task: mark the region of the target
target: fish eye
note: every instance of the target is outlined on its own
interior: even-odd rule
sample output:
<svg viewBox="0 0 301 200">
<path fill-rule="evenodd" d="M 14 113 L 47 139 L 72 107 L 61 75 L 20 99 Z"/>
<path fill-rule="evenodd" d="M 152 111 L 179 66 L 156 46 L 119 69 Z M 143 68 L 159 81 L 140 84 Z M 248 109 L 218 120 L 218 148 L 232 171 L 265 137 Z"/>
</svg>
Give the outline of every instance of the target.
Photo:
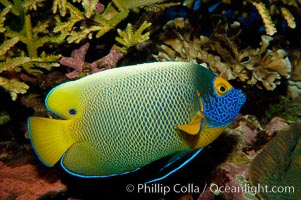
<svg viewBox="0 0 301 200">
<path fill-rule="evenodd" d="M 76 114 L 76 109 L 70 109 L 69 112 L 69 114 L 74 115 Z"/>
<path fill-rule="evenodd" d="M 232 87 L 230 83 L 226 80 L 221 77 L 216 77 L 216 79 L 214 81 L 214 88 L 216 92 L 217 95 L 220 96 L 224 96 Z"/>
<path fill-rule="evenodd" d="M 223 95 L 226 93 L 227 93 L 228 89 L 226 85 L 222 84 L 217 87 L 217 91 L 218 95 L 222 96 Z"/>
<path fill-rule="evenodd" d="M 223 86 L 220 86 L 219 90 L 222 92 L 225 92 L 226 90 L 227 89 Z"/>
</svg>

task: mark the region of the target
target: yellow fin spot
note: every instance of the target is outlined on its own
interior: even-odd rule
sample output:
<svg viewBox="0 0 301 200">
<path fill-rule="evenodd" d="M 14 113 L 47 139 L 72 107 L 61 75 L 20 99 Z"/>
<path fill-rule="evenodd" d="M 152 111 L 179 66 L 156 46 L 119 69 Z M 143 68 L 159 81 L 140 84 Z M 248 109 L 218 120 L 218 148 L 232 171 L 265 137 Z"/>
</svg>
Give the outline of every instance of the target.
<svg viewBox="0 0 301 200">
<path fill-rule="evenodd" d="M 195 118 L 193 119 L 191 124 L 186 124 L 178 126 L 177 128 L 187 133 L 187 134 L 194 135 L 198 134 L 201 128 L 201 122 L 204 118 L 204 115 L 201 114 L 201 112 L 197 112 L 197 114 Z"/>
<path fill-rule="evenodd" d="M 74 142 L 74 141 L 70 135 L 69 129 L 70 125 L 70 120 L 57 120 L 37 117 L 33 117 L 28 119 L 28 128 L 32 144 L 38 156 L 43 163 L 48 166 L 52 166 L 59 161 L 62 156 L 67 150 Z"/>
</svg>

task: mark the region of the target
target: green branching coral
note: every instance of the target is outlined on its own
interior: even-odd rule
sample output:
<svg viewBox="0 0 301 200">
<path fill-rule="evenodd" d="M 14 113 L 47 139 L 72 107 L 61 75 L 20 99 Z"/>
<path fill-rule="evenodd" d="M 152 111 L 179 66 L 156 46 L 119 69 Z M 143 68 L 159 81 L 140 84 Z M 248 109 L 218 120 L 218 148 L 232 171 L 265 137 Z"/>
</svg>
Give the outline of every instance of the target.
<svg viewBox="0 0 301 200">
<path fill-rule="evenodd" d="M 273 35 L 277 32 L 276 25 L 277 21 L 272 19 L 275 16 L 280 16 L 285 20 L 287 24 L 290 28 L 294 29 L 296 26 L 295 18 L 291 11 L 295 8 L 299 7 L 300 0 L 299 3 L 295 0 L 269 0 L 268 2 L 268 6 L 266 5 L 267 1 L 259 1 L 247 0 L 247 2 L 248 2 L 254 6 L 257 10 L 262 19 L 266 32 L 267 35 Z"/>
<path fill-rule="evenodd" d="M 14 79 L 10 79 L 3 77 L 0 76 L 0 81 L 0 86 L 4 88 L 6 90 L 11 94 L 12 100 L 16 100 L 17 96 L 17 94 L 22 94 L 26 93 L 26 92 L 29 87 L 26 83 L 22 82 L 17 81 L 19 80 Z M 18 67 L 22 65 L 30 62 L 30 58 L 28 57 L 17 57 L 15 58 L 9 59 L 4 62 L 0 62 L 0 75 L 1 75 L 2 72 L 10 70 L 14 70 L 19 71 Z M 0 54 L 0 58 L 1 56 L 2 58 L 12 44 L 13 45 L 17 42 L 16 38 L 7 41 L 3 43 L 0 47 L 1 51 Z"/>
<path fill-rule="evenodd" d="M 6 19 L 6 15 L 10 12 L 11 9 L 12 11 L 12 6 L 10 5 L 8 5 L 1 11 L 0 16 L 0 33 L 3 33 L 5 30 L 4 23 Z"/>
<path fill-rule="evenodd" d="M 296 9 L 300 9 L 301 1 L 295 0 L 244 0 L 240 1 L 226 0 L 221 1 L 205 1 L 201 1 L 204 7 L 208 6 L 213 14 L 221 14 L 225 13 L 227 15 L 231 14 L 234 19 L 244 21 L 246 18 L 246 23 L 249 23 L 248 17 L 253 18 L 252 21 L 254 20 L 254 14 L 253 8 L 255 7 L 257 11 L 265 28 L 266 34 L 272 36 L 277 32 L 277 28 L 283 28 L 283 23 L 281 22 L 286 22 L 288 27 L 292 29 L 296 28 L 296 19 L 298 16 L 299 11 Z M 184 4 L 190 7 L 197 2 L 194 0 L 187 0 Z"/>
<path fill-rule="evenodd" d="M 118 29 L 119 36 L 114 39 L 123 46 L 114 45 L 111 49 L 108 55 L 96 60 L 91 63 L 85 61 L 86 54 L 89 47 L 89 42 L 80 47 L 81 48 L 72 51 L 71 57 L 64 57 L 64 56 L 60 59 L 60 63 L 75 70 L 65 75 L 69 78 L 74 78 L 85 75 L 97 72 L 102 70 L 107 69 L 114 67 L 121 58 L 127 53 L 129 48 L 136 45 L 149 39 L 149 32 L 143 33 L 151 24 L 144 21 L 137 30 L 134 30 L 133 25 L 129 23 L 124 31 Z"/>
<path fill-rule="evenodd" d="M 266 7 L 264 3 L 262 2 L 250 1 L 256 8 L 260 15 L 263 21 L 263 23 L 265 27 L 266 32 L 268 35 L 272 35 L 277 32 L 277 31 L 273 22 L 269 13 L 269 12 Z"/>
<path fill-rule="evenodd" d="M 20 82 L 16 80 L 12 79 L 8 79 L 1 77 L 0 78 L 0 85 L 5 89 L 10 92 L 10 93 L 12 100 L 16 100 L 17 96 L 17 94 L 23 94 L 27 92 L 27 89 L 29 89 L 29 86 L 23 82 Z"/>
<path fill-rule="evenodd" d="M 25 93 L 29 86 L 19 78 L 17 73 L 26 73 L 34 76 L 58 66 L 61 55 L 54 55 L 44 52 L 43 49 L 48 50 L 47 45 L 59 45 L 65 42 L 66 39 L 68 43 L 78 43 L 84 39 L 89 39 L 98 38 L 107 32 L 115 28 L 121 21 L 125 19 L 132 10 L 142 9 L 149 10 L 161 8 L 162 9 L 179 3 L 179 1 L 174 0 L 149 0 L 145 1 L 139 0 L 132 1 L 124 0 L 114 0 L 105 5 L 96 0 L 55 0 L 52 2 L 45 0 L 0 0 L 0 5 L 5 8 L 0 12 L 0 42 L 2 43 L 0 47 L 0 74 L 1 80 L 0 85 L 12 94 L 12 100 L 15 100 L 18 93 Z M 120 46 L 115 45 L 112 49 L 121 52 L 117 55 L 124 55 L 129 48 L 149 38 L 149 33 L 142 33 L 152 24 L 145 22 L 134 32 L 133 25 L 129 24 L 124 32 L 118 29 L 118 36 L 116 39 Z M 7 71 L 14 71 L 14 78 L 5 76 Z M 48 3 L 52 3 L 52 10 L 47 9 Z M 54 16 L 49 16 L 52 12 Z"/>
<path fill-rule="evenodd" d="M 274 15 L 278 15 L 280 14 L 287 23 L 288 27 L 292 28 L 293 30 L 296 26 L 295 19 L 293 15 L 290 10 L 292 8 L 298 8 L 299 6 L 298 2 L 294 0 L 278 0 L 274 1 L 270 0 L 269 3 L 269 9 L 267 9 L 266 4 L 262 1 L 256 1 L 248 0 L 248 2 L 255 6 L 259 13 L 263 21 L 263 23 L 265 27 L 266 32 L 268 35 L 272 35 L 277 32 L 277 31 L 275 27 L 275 23 L 272 19 L 273 14 Z"/>
<path fill-rule="evenodd" d="M 34 58 L 38 57 L 38 49 L 47 43 L 61 43 L 64 41 L 64 37 L 60 36 L 48 36 L 49 32 L 48 28 L 50 21 L 44 20 L 46 21 L 39 21 L 34 27 L 32 23 L 32 19 L 33 10 L 37 10 L 37 4 L 44 0 L 33 0 L 31 1 L 14 1 L 14 4 L 10 3 L 4 4 L 5 6 L 10 7 L 14 7 L 17 13 L 16 14 L 23 26 L 21 30 L 14 30 L 15 28 L 10 25 L 5 26 L 5 36 L 10 38 L 17 37 L 22 43 L 26 45 L 27 49 L 27 53 L 29 57 Z"/>
<path fill-rule="evenodd" d="M 9 71 L 20 72 L 23 70 L 30 74 L 42 73 L 38 68 L 49 70 L 53 67 L 58 66 L 57 62 L 61 55 L 48 55 L 44 52 L 39 53 L 39 48 L 44 46 L 47 43 L 62 43 L 64 38 L 59 35 L 57 36 L 50 36 L 48 28 L 50 21 L 39 21 L 33 26 L 32 20 L 33 10 L 37 10 L 39 4 L 45 0 L 34 0 L 26 1 L 16 0 L 12 2 L 3 0 L 1 2 L 5 7 L 0 14 L 0 31 L 2 43 L 0 47 L 0 85 L 11 94 L 13 100 L 16 100 L 18 94 L 24 94 L 29 87 L 26 83 L 22 82 L 16 78 L 5 77 L 4 72 Z M 21 28 L 18 28 L 16 24 L 5 22 L 12 19 L 7 19 L 8 13 L 11 13 L 15 19 L 19 20 L 18 26 Z M 27 47 L 25 49 L 19 45 L 19 43 L 23 43 Z"/>
<path fill-rule="evenodd" d="M 15 100 L 17 96 L 18 93 L 25 93 L 26 91 L 29 87 L 28 85 L 22 82 L 19 82 L 15 80 L 10 80 L 6 78 L 0 76 L 0 86 L 2 86 L 5 90 L 9 91 L 13 100 Z M 16 58 L 10 60 L 6 62 L 0 62 L 0 74 L 4 71 L 12 69 L 16 67 L 19 63 L 26 62 L 24 59 L 20 58 Z M 18 37 L 14 37 L 12 38 L 7 40 L 2 43 L 0 47 L 0 58 L 2 58 L 10 48 L 12 48 L 15 44 L 19 42 L 19 38 Z M 0 33 L 4 33 L 6 30 L 4 23 L 7 15 L 13 6 L 9 5 L 0 13 Z"/>
<path fill-rule="evenodd" d="M 142 25 L 135 31 L 133 29 L 133 25 L 129 23 L 126 28 L 125 31 L 123 31 L 119 29 L 117 30 L 119 36 L 115 38 L 116 41 L 120 43 L 123 47 L 115 46 L 122 52 L 126 52 L 128 48 L 129 48 L 136 45 L 149 39 L 150 32 L 146 32 L 145 34 L 142 34 L 145 30 L 146 29 L 151 26 L 151 23 L 147 23 L 145 20 Z"/>
<path fill-rule="evenodd" d="M 206 62 L 211 70 L 229 80 L 233 79 L 237 79 L 250 85 L 255 85 L 260 89 L 264 88 L 268 90 L 274 90 L 280 82 L 281 77 L 290 78 L 291 64 L 287 56 L 287 52 L 282 49 L 273 50 L 268 48 L 272 38 L 268 36 L 262 36 L 262 40 L 259 48 L 253 48 L 249 47 L 241 49 L 238 43 L 238 38 L 240 31 L 240 25 L 237 21 L 229 26 L 222 16 L 214 26 L 214 30 L 210 37 L 193 35 L 190 26 L 188 19 L 184 20 L 179 18 L 169 22 L 165 27 L 165 31 L 160 36 L 161 43 L 157 44 L 158 50 L 158 54 L 153 56 L 158 60 L 162 61 L 165 60 L 186 61 L 199 63 Z"/>
<path fill-rule="evenodd" d="M 53 13 L 55 14 L 59 11 L 61 18 L 57 18 L 57 25 L 54 30 L 54 32 L 59 33 L 67 37 L 67 41 L 70 43 L 76 42 L 75 43 L 81 42 L 80 41 L 85 38 L 92 38 L 95 32 L 96 39 L 100 37 L 117 26 L 120 22 L 126 18 L 131 10 L 142 8 L 149 9 L 153 7 L 160 7 L 164 8 L 167 6 L 171 6 L 179 3 L 178 1 L 174 1 L 177 3 L 170 3 L 170 1 L 162 0 L 146 0 L 148 1 L 140 0 L 131 1 L 125 0 L 114 0 L 105 7 L 105 6 L 97 1 L 93 0 L 79 0 L 76 2 L 81 2 L 83 7 L 84 12 L 66 0 L 61 1 L 55 0 L 53 6 Z M 77 24 L 81 24 L 78 27 Z"/>
</svg>

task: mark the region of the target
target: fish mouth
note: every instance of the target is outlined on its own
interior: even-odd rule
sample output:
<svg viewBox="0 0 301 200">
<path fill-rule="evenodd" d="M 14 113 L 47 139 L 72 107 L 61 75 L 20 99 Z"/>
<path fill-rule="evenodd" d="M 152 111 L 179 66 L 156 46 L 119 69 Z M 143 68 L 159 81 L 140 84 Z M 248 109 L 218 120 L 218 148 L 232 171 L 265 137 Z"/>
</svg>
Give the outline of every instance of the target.
<svg viewBox="0 0 301 200">
<path fill-rule="evenodd" d="M 242 105 L 246 102 L 246 98 L 247 100 L 246 94 L 244 94 L 243 92 L 238 96 L 240 97 L 239 100 L 239 104 Z"/>
</svg>

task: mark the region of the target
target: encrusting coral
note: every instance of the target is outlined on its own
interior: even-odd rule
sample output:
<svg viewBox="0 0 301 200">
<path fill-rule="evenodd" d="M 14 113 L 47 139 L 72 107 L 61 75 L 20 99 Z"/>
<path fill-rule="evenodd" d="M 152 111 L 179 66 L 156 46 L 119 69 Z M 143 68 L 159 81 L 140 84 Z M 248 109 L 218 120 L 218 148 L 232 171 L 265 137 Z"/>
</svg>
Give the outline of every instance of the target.
<svg viewBox="0 0 301 200">
<path fill-rule="evenodd" d="M 287 94 L 289 97 L 294 98 L 300 97 L 301 93 L 301 51 L 298 47 L 297 49 L 293 49 L 289 51 L 289 55 L 292 65 L 292 71 L 290 80 L 288 81 Z"/>
<path fill-rule="evenodd" d="M 205 182 L 208 183 L 207 186 L 198 198 L 199 200 L 218 199 L 233 200 L 231 199 L 240 200 L 258 200 L 256 193 L 258 192 L 257 187 L 252 187 L 250 180 L 250 165 L 261 151 L 262 147 L 271 141 L 275 135 L 289 126 L 288 122 L 281 118 L 276 117 L 266 124 L 262 124 L 257 117 L 250 115 L 242 115 L 237 117 L 231 125 L 227 127 L 225 133 L 220 137 L 224 137 L 219 139 L 212 144 L 210 149 L 203 149 L 207 151 L 208 161 L 209 163 L 211 157 L 214 156 L 214 160 L 218 160 L 220 156 L 225 157 L 223 161 L 215 167 L 208 177 L 208 173 L 203 175 L 206 176 Z M 218 190 L 217 186 L 223 187 L 229 189 L 228 192 Z M 260 167 L 265 171 L 270 170 L 269 166 L 265 165 Z M 214 153 L 210 153 L 211 149 Z"/>
<path fill-rule="evenodd" d="M 250 166 L 250 180 L 253 186 L 258 186 L 267 187 L 268 191 L 263 190 L 265 189 L 260 190 L 257 195 L 263 199 L 299 199 L 301 195 L 301 162 L 300 164 L 301 156 L 301 138 L 300 140 L 301 132 L 301 123 L 300 121 L 293 124 L 289 129 L 281 131 L 278 135 L 273 138 L 264 148 L 260 154 L 255 157 Z M 275 192 L 271 192 L 273 188 Z"/>
<path fill-rule="evenodd" d="M 209 69 L 229 80 L 238 78 L 241 81 L 251 85 L 255 85 L 260 89 L 264 88 L 267 90 L 274 90 L 280 82 L 281 77 L 289 78 L 291 71 L 291 64 L 287 56 L 287 52 L 282 49 L 273 50 L 268 48 L 273 37 L 263 35 L 261 38 L 260 48 L 256 48 L 248 47 L 244 48 L 240 48 L 238 38 L 241 28 L 238 22 L 229 25 L 224 17 L 219 16 L 214 25 L 213 32 L 209 37 L 202 35 L 197 36 L 189 29 L 190 23 L 188 19 L 178 18 L 167 23 L 164 28 L 164 32 L 160 35 L 158 47 L 158 54 L 153 56 L 158 60 L 162 61 L 167 60 L 186 61 L 200 63 L 204 62 L 209 64 Z"/>
<path fill-rule="evenodd" d="M 12 164 L 8 165 L 1 161 L 0 162 L 0 193 L 1 199 L 20 199 L 18 200 L 26 199 L 33 199 L 52 198 L 57 195 L 66 191 L 67 187 L 59 178 L 59 174 L 57 173 L 50 172 L 44 169 L 37 170 L 37 166 L 30 162 L 32 158 L 26 158 L 29 156 L 23 155 L 23 160 L 19 158 L 18 161 L 15 161 L 16 164 Z M 25 159 L 28 163 L 22 163 Z"/>
</svg>

